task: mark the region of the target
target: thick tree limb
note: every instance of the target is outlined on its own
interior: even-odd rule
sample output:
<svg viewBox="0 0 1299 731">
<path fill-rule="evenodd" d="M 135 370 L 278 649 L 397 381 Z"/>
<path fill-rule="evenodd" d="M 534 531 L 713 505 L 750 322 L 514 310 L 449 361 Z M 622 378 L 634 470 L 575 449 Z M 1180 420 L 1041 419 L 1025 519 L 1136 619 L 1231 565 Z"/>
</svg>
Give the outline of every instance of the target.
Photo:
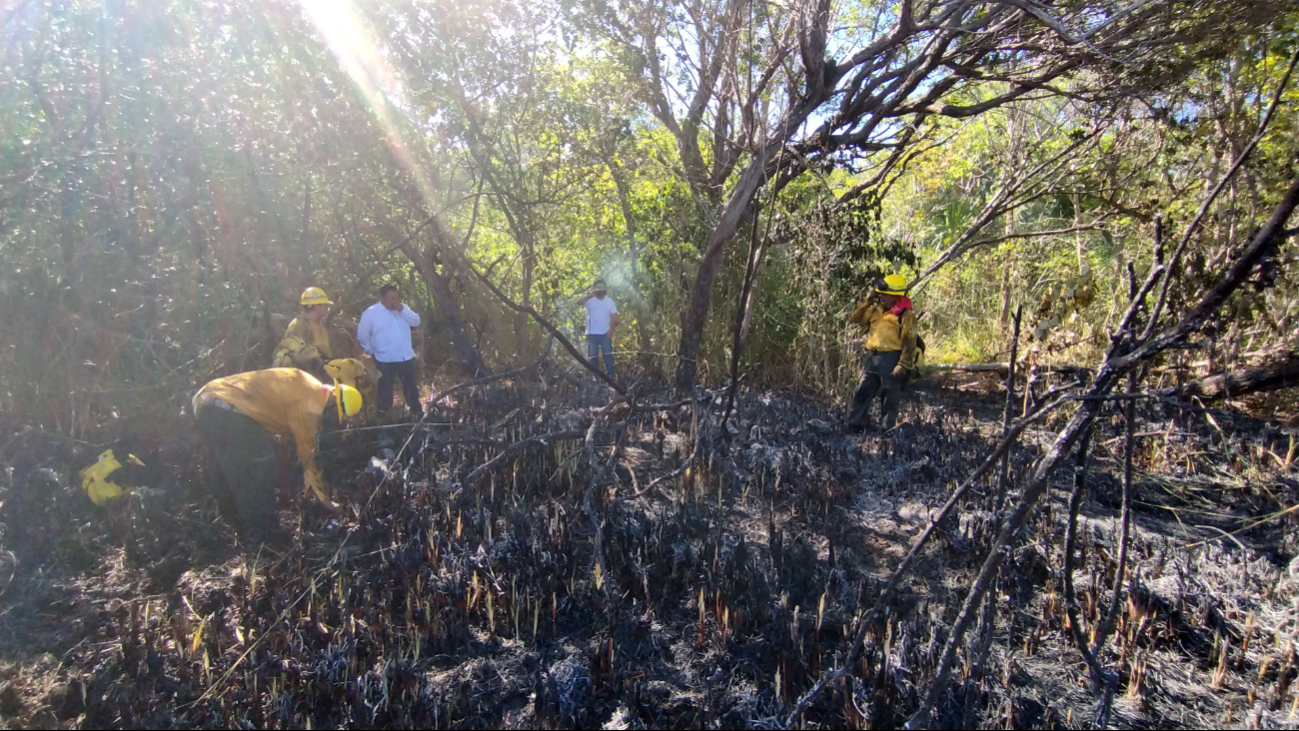
<svg viewBox="0 0 1299 731">
<path fill-rule="evenodd" d="M 1181 386 L 1166 388 L 1156 392 L 1161 398 L 1197 398 L 1205 400 L 1228 399 L 1250 394 L 1299 387 L 1299 352 L 1291 352 L 1285 356 L 1256 367 L 1217 374 L 1194 380 Z"/>
<path fill-rule="evenodd" d="M 948 364 L 932 366 L 928 366 L 926 370 L 943 372 L 944 371 L 970 373 L 994 373 L 1005 375 L 1010 371 L 1010 362 L 991 362 L 984 363 Z M 1079 366 L 1063 365 L 1039 365 L 1035 367 L 1039 373 L 1052 373 L 1077 376 L 1082 375 L 1088 375 L 1094 372 L 1093 369 Z"/>
<path fill-rule="evenodd" d="M 501 290 L 489 279 L 480 273 L 466 261 L 463 266 L 469 271 L 491 291 L 505 305 L 516 312 L 524 313 L 530 316 L 563 346 L 565 350 L 587 369 L 603 380 L 612 388 L 625 398 L 629 394 L 624 386 L 603 371 L 592 365 L 563 334 L 560 330 L 529 305 L 522 305 L 516 302 Z"/>
<path fill-rule="evenodd" d="M 489 461 L 472 470 L 465 478 L 462 483 L 466 488 L 473 486 L 478 478 L 500 465 L 510 456 L 530 447 L 547 444 L 554 441 L 585 438 L 587 432 L 583 430 L 562 430 L 524 439 L 510 445 Z"/>
</svg>

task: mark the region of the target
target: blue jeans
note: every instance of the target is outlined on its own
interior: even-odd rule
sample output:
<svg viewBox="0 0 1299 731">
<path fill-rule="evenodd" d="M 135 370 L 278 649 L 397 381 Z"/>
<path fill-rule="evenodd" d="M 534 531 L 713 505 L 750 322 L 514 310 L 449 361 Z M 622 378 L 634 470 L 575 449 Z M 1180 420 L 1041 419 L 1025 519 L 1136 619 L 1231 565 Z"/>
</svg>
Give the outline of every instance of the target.
<svg viewBox="0 0 1299 731">
<path fill-rule="evenodd" d="M 607 333 L 599 335 L 586 334 L 588 356 L 593 367 L 599 370 L 599 355 L 603 353 L 605 372 L 612 377 L 614 373 L 614 367 L 611 335 Z"/>
</svg>

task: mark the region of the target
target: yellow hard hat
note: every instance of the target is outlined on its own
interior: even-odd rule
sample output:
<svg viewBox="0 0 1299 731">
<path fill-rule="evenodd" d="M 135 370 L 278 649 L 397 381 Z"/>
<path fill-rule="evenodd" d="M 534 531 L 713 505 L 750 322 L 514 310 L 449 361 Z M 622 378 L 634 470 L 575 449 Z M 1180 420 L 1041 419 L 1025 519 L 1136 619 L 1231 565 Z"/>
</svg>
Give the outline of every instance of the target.
<svg viewBox="0 0 1299 731">
<path fill-rule="evenodd" d="M 888 295 L 904 296 L 908 287 L 907 280 L 901 274 L 890 274 L 881 281 L 876 283 L 876 292 Z"/>
<path fill-rule="evenodd" d="M 333 303 L 322 289 L 317 287 L 309 287 L 303 291 L 300 300 L 301 305 L 306 306 L 311 306 L 321 304 L 332 305 Z"/>
<path fill-rule="evenodd" d="M 353 416 L 359 412 L 363 405 L 363 398 L 361 393 L 354 387 L 335 381 L 334 386 L 335 401 L 340 421 L 346 416 Z"/>
</svg>

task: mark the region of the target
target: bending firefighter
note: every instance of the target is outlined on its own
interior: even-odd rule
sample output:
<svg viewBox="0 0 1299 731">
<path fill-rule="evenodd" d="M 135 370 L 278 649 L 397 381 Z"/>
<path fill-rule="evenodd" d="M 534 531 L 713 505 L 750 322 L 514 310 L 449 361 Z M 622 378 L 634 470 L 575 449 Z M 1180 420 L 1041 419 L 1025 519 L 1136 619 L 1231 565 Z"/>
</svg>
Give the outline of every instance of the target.
<svg viewBox="0 0 1299 731">
<path fill-rule="evenodd" d="M 297 368 L 273 368 L 228 376 L 208 382 L 193 398 L 193 410 L 201 434 L 212 450 L 221 470 L 224 497 L 230 498 L 245 538 L 267 541 L 280 534 L 276 512 L 277 442 L 273 435 L 291 435 L 295 441 L 306 487 L 331 510 L 338 508 L 329 499 L 328 489 L 315 460 L 318 436 L 324 424 L 335 427 L 362 409 L 362 394 L 346 384 L 325 385 L 311 375 Z"/>
<path fill-rule="evenodd" d="M 903 389 L 915 367 L 917 351 L 916 319 L 910 299 L 906 295 L 908 284 L 902 275 L 892 274 L 876 282 L 875 291 L 851 313 L 851 321 L 868 329 L 865 342 L 864 376 L 855 394 L 847 422 L 849 431 L 859 432 L 871 426 L 869 411 L 871 402 L 883 391 L 882 426 L 888 430 L 895 426 Z"/>
</svg>

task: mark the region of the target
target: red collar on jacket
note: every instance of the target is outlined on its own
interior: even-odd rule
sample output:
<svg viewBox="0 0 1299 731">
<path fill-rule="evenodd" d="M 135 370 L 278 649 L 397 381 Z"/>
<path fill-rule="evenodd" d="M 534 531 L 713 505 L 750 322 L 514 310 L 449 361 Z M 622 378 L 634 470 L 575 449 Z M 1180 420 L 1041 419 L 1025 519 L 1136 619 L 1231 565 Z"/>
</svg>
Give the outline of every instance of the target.
<svg viewBox="0 0 1299 731">
<path fill-rule="evenodd" d="M 899 298 L 896 303 L 889 311 L 896 316 L 902 317 L 906 310 L 912 309 L 912 301 L 907 297 L 904 296 Z"/>
</svg>

